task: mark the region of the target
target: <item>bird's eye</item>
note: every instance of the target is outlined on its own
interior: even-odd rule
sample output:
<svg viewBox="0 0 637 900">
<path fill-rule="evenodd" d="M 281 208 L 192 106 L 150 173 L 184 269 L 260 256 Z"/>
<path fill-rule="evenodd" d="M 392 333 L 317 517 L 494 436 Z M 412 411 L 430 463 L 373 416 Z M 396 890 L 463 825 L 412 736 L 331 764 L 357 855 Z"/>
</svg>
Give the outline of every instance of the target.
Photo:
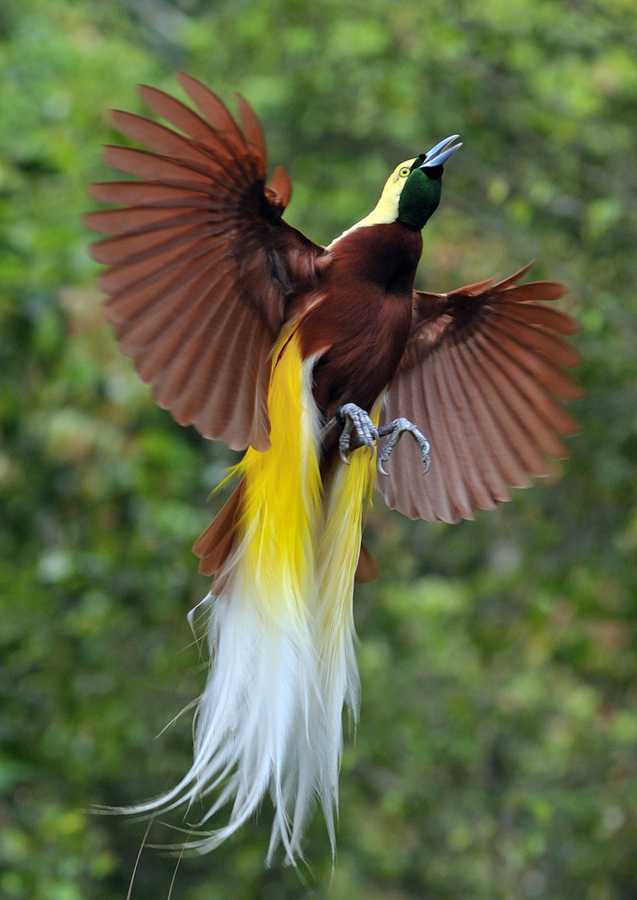
<svg viewBox="0 0 637 900">
<path fill-rule="evenodd" d="M 399 171 L 399 173 L 400 177 L 407 177 L 410 171 L 411 170 L 407 167 L 402 167 Z"/>
</svg>

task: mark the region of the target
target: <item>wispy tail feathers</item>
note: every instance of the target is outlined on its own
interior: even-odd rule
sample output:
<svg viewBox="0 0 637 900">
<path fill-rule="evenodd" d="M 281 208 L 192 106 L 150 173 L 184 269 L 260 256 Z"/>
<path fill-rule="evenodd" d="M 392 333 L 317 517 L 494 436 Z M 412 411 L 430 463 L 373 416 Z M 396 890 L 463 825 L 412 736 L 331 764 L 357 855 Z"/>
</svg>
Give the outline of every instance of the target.
<svg viewBox="0 0 637 900">
<path fill-rule="evenodd" d="M 302 857 L 301 838 L 316 794 L 321 802 L 333 850 L 342 740 L 342 708 L 347 703 L 356 719 L 359 693 L 352 608 L 353 583 L 360 546 L 362 511 L 370 498 L 375 469 L 372 454 L 364 449 L 353 455 L 350 467 L 339 467 L 323 494 L 318 465 L 319 418 L 311 392 L 311 361 L 302 362 L 296 337 L 290 338 L 275 359 L 269 395 L 271 447 L 262 453 L 249 449 L 236 470 L 243 479 L 239 523 L 240 538 L 218 581 L 222 586 L 219 596 L 205 598 L 210 610 L 208 633 L 211 662 L 207 683 L 195 713 L 193 765 L 175 789 L 154 801 L 129 808 L 127 812 L 155 814 L 185 803 L 190 811 L 195 801 L 210 797 L 210 805 L 196 827 L 204 825 L 224 806 L 231 805 L 226 826 L 195 836 L 184 846 L 205 852 L 219 845 L 251 817 L 269 792 L 275 811 L 267 862 L 280 844 L 289 863 Z"/>
</svg>

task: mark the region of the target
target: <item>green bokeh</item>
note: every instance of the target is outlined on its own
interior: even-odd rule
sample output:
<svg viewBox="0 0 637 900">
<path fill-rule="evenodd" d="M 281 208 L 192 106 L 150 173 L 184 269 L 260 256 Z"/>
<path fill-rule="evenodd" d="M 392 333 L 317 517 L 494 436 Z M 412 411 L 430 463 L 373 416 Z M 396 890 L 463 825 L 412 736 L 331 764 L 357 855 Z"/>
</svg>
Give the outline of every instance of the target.
<svg viewBox="0 0 637 900">
<path fill-rule="evenodd" d="M 157 740 L 164 723 L 199 692 L 204 675 L 184 617 L 206 588 L 188 548 L 212 513 L 205 497 L 230 457 L 156 409 L 104 326 L 82 218 L 88 181 L 109 177 L 99 158 L 99 145 L 115 139 L 104 111 L 110 106 L 142 110 L 133 85 L 146 81 L 175 92 L 175 71 L 183 67 L 229 97 L 237 89 L 251 100 L 265 123 L 273 161 L 287 164 L 296 188 L 288 219 L 324 242 L 369 210 L 390 167 L 451 132 L 461 132 L 466 146 L 448 169 L 442 206 L 428 229 L 420 281 L 437 290 L 514 269 L 535 256 L 534 275 L 564 279 L 572 288 L 564 306 L 581 318 L 584 397 L 575 407 L 583 427 L 562 474 L 472 522 L 452 527 L 410 523 L 376 505 L 367 532 L 382 564 L 382 580 L 357 592 L 356 609 L 363 688 L 362 722 L 343 759 L 339 849 L 334 871 L 318 814 L 307 836 L 308 870 L 263 869 L 270 810 L 211 856 L 182 861 L 172 897 L 189 900 L 284 900 L 309 896 L 342 900 L 534 900 L 632 900 L 637 894 L 637 209 L 637 45 L 634 0 L 365 1 L 230 0 L 4 0 L 0 8 L 0 607 L 0 896 L 9 900 L 122 900 L 145 825 L 89 813 L 91 804 L 133 802 L 166 788 L 187 768 L 191 749 L 187 715 Z M 142 856 L 133 898 L 159 900 L 167 895 L 175 859 L 147 849 Z M 162 843 L 172 835 L 157 825 L 151 839 Z"/>
</svg>

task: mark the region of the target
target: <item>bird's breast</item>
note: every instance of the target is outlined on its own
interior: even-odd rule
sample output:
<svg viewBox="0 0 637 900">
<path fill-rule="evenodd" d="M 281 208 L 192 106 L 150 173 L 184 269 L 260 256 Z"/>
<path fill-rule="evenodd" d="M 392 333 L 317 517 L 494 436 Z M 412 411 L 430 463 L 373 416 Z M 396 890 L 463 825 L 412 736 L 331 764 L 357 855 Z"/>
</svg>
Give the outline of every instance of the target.
<svg viewBox="0 0 637 900">
<path fill-rule="evenodd" d="M 319 355 L 314 371 L 314 393 L 320 409 L 328 418 L 341 403 L 353 402 L 369 410 L 393 376 L 403 353 L 410 329 L 413 283 L 422 246 L 421 235 L 395 223 L 358 228 L 331 246 L 333 257 L 324 283 L 324 299 L 304 318 L 300 328 L 303 356 Z"/>
</svg>

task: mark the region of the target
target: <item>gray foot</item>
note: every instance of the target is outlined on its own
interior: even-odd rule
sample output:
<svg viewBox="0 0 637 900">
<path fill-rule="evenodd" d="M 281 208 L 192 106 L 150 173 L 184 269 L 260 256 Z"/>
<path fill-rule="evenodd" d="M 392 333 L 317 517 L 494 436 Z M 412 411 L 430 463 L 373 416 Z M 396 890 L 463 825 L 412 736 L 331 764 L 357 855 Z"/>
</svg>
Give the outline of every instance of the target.
<svg viewBox="0 0 637 900">
<path fill-rule="evenodd" d="M 403 433 L 410 433 L 418 445 L 425 473 L 429 472 L 431 468 L 431 447 L 429 442 L 418 428 L 409 420 L 405 418 L 397 418 L 390 423 L 378 429 L 378 437 L 389 435 L 388 439 L 380 451 L 378 457 L 378 470 L 382 475 L 387 475 L 384 465 L 390 458 Z"/>
<path fill-rule="evenodd" d="M 349 463 L 349 455 L 352 449 L 352 438 L 356 439 L 353 447 L 364 446 L 371 448 L 378 443 L 380 437 L 388 436 L 388 439 L 378 454 L 378 469 L 381 474 L 388 475 L 384 465 L 390 458 L 403 433 L 409 432 L 418 445 L 425 472 L 428 473 L 431 467 L 430 443 L 416 426 L 406 418 L 398 418 L 380 428 L 375 427 L 368 413 L 352 402 L 339 407 L 336 414 L 337 420 L 344 423 L 339 440 L 339 452 L 341 459 L 345 464 Z"/>
<path fill-rule="evenodd" d="M 367 412 L 353 403 L 348 403 L 338 408 L 336 415 L 337 419 L 345 423 L 339 438 L 339 452 L 341 459 L 345 464 L 349 464 L 348 456 L 351 450 L 352 434 L 354 432 L 359 445 L 363 445 L 372 449 L 378 438 L 378 432 Z"/>
</svg>

